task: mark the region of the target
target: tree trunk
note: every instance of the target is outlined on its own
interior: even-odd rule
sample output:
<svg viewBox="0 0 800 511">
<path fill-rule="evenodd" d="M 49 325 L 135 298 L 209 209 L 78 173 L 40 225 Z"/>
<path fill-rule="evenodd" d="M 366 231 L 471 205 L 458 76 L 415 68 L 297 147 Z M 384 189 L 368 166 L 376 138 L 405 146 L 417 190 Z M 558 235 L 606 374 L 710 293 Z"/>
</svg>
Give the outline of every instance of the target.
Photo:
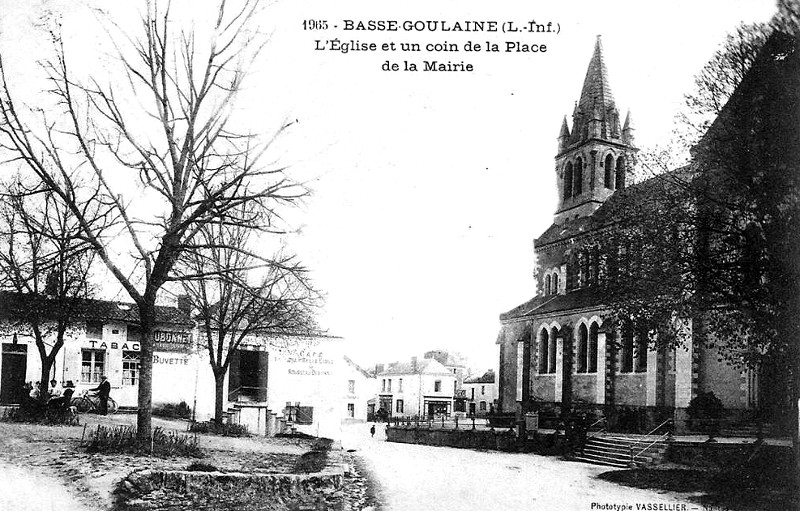
<svg viewBox="0 0 800 511">
<path fill-rule="evenodd" d="M 223 412 L 223 406 L 225 401 L 224 386 L 225 372 L 220 371 L 218 375 L 215 370 L 215 406 L 214 421 L 218 424 L 222 424 L 224 419 Z"/>
<path fill-rule="evenodd" d="M 40 391 L 39 400 L 43 405 L 47 402 L 49 393 L 49 389 L 50 371 L 52 367 L 52 361 L 50 357 L 46 357 L 41 360 L 40 387 Z"/>
<path fill-rule="evenodd" d="M 152 389 L 155 319 L 155 306 L 150 304 L 139 305 L 140 319 L 140 324 L 142 331 L 140 350 L 137 425 L 137 440 L 141 442 L 149 442 L 152 435 Z"/>
</svg>

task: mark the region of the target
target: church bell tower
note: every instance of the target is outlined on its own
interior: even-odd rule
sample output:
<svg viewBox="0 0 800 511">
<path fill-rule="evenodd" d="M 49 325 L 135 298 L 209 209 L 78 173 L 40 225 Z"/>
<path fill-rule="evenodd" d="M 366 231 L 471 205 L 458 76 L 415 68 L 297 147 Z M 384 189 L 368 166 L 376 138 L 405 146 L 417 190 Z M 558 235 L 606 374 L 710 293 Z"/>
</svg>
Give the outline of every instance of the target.
<svg viewBox="0 0 800 511">
<path fill-rule="evenodd" d="M 608 73 L 604 62 L 601 41 L 598 35 L 579 99 L 575 106 L 572 117 L 572 130 L 570 130 L 565 115 L 558 138 L 558 152 L 555 158 L 559 198 L 558 207 L 555 214 L 555 223 L 560 224 L 575 218 L 589 216 L 609 197 L 616 191 L 625 187 L 628 170 L 632 165 L 636 151 L 630 111 L 622 124 L 608 81 Z"/>
</svg>

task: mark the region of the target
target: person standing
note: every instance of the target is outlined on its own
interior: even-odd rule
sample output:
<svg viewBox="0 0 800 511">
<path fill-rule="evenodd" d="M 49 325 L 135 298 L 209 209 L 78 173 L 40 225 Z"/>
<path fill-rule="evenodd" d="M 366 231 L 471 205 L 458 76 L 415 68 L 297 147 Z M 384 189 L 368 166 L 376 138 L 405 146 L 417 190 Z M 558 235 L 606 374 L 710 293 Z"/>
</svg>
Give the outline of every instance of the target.
<svg viewBox="0 0 800 511">
<path fill-rule="evenodd" d="M 107 415 L 108 407 L 108 399 L 110 394 L 111 386 L 107 379 L 105 375 L 100 376 L 101 381 L 100 385 L 95 388 L 89 390 L 96 391 L 99 399 L 99 413 L 102 415 Z"/>
<path fill-rule="evenodd" d="M 372 435 L 373 439 L 376 431 L 376 428 L 374 424 L 373 424 L 370 429 L 371 437 Z"/>
</svg>

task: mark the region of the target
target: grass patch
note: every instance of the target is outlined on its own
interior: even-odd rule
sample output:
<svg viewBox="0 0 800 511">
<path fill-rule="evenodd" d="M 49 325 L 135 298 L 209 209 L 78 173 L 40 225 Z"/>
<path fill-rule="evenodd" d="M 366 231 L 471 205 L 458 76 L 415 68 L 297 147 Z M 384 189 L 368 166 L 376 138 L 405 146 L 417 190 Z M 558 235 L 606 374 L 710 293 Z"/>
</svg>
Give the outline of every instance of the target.
<svg viewBox="0 0 800 511">
<path fill-rule="evenodd" d="M 293 469 L 293 473 L 312 473 L 319 472 L 325 468 L 328 462 L 328 455 L 334 441 L 327 438 L 315 438 L 310 451 L 303 454 L 297 461 Z"/>
<path fill-rule="evenodd" d="M 189 427 L 190 432 L 210 434 L 233 437 L 242 437 L 249 436 L 249 433 L 245 425 L 224 423 L 220 424 L 213 421 L 205 421 L 203 422 L 195 422 Z"/>
<path fill-rule="evenodd" d="M 193 436 L 171 432 L 167 433 L 160 427 L 153 428 L 152 437 L 144 441 L 138 441 L 136 427 L 130 426 L 107 427 L 99 424 L 96 429 L 90 433 L 86 447 L 88 452 L 97 453 L 123 453 L 164 457 L 174 456 L 203 457 L 203 451 L 199 448 L 197 438 Z"/>
</svg>

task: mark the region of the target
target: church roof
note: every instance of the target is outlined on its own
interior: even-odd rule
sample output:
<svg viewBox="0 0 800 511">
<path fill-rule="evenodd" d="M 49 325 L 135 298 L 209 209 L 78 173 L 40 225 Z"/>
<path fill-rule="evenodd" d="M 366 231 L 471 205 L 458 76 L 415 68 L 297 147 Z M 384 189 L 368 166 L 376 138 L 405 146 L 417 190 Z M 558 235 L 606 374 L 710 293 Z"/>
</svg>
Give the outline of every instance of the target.
<svg viewBox="0 0 800 511">
<path fill-rule="evenodd" d="M 691 166 L 687 165 L 678 169 L 660 174 L 638 183 L 617 191 L 610 197 L 594 212 L 590 216 L 580 217 L 561 223 L 554 223 L 541 235 L 534 240 L 534 247 L 539 248 L 545 245 L 572 238 L 613 224 L 619 220 L 621 215 L 633 205 L 647 201 L 655 195 L 664 193 L 665 187 L 673 187 L 691 177 Z"/>
<path fill-rule="evenodd" d="M 527 302 L 507 312 L 500 315 L 500 320 L 507 320 L 525 317 L 593 307 L 602 307 L 602 295 L 598 289 L 589 287 L 575 290 L 563 294 L 535 297 Z"/>
</svg>

